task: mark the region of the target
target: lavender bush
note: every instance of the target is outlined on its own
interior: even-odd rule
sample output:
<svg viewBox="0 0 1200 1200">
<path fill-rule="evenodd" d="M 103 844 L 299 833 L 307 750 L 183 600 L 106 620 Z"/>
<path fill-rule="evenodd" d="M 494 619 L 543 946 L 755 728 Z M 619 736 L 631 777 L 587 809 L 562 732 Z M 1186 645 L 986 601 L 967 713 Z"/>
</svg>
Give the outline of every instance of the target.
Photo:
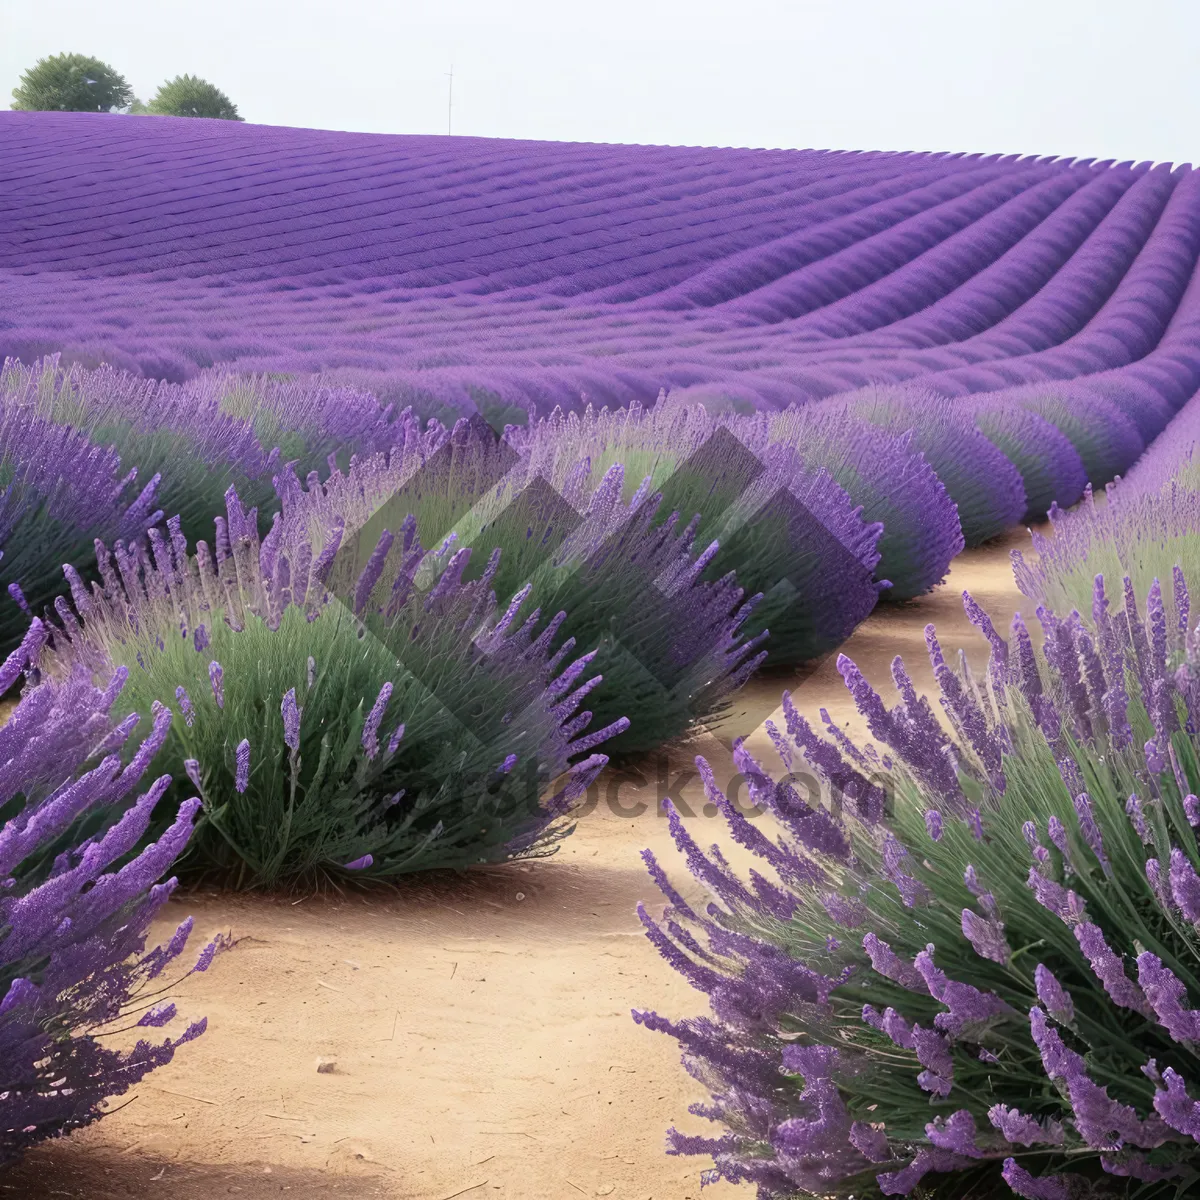
<svg viewBox="0 0 1200 1200">
<path fill-rule="evenodd" d="M 1000 534 L 1021 520 L 1029 506 L 1021 474 L 1003 452 L 980 431 L 970 408 L 943 396 L 911 387 L 878 386 L 845 396 L 845 406 L 858 418 L 900 434 L 911 431 L 912 443 L 933 469 L 956 508 L 966 547 L 974 547 Z"/>
<path fill-rule="evenodd" d="M 931 626 L 926 636 L 946 725 L 895 660 L 892 671 L 902 701 L 891 710 L 844 655 L 838 667 L 880 749 L 856 746 L 836 727 L 821 737 L 784 695 L 785 730 L 767 727 L 787 775 L 772 775 L 739 743 L 735 757 L 753 802 L 769 810 L 781 831 L 773 838 L 721 794 L 706 763 L 698 759 L 709 797 L 724 812 L 735 840 L 772 872 L 741 877 L 717 850 L 703 852 L 670 809 L 673 838 L 711 899 L 707 907 L 688 902 L 648 852 L 646 862 L 670 905 L 661 921 L 640 910 L 648 935 L 667 960 L 710 999 L 713 1016 L 673 1021 L 648 1012 L 634 1018 L 679 1040 L 687 1067 L 714 1095 L 692 1111 L 726 1128 L 716 1138 L 670 1133 L 671 1153 L 713 1157 L 709 1178 L 755 1183 L 761 1197 L 990 1197 L 1007 1192 L 1032 1200 L 1072 1200 L 1092 1196 L 1183 1197 L 1200 1185 L 1200 982 L 1195 933 L 1200 914 L 1200 744 L 1200 629 L 1168 621 L 1157 580 L 1144 600 L 1115 613 L 1099 576 L 1087 617 L 1039 609 L 1040 647 L 1018 615 L 1007 643 L 968 596 L 967 612 L 992 644 L 985 676 L 947 661 Z M 821 775 L 829 792 L 814 804 L 797 794 L 799 760 Z"/>
<path fill-rule="evenodd" d="M 53 599 L 61 584 L 61 563 L 86 563 L 95 538 L 136 537 L 163 514 L 156 507 L 157 478 L 152 478 L 138 493 L 136 469 L 122 473 L 121 461 L 112 450 L 93 445 L 75 431 L 47 422 L 25 405 L 0 397 L 0 583 L 5 589 L 0 601 L 0 654 L 14 650 L 27 628 L 31 613 L 40 611 Z"/>
<path fill-rule="evenodd" d="M 1088 483 L 1087 470 L 1078 452 L 1066 436 L 1046 418 L 1028 408 L 996 399 L 983 398 L 970 403 L 979 429 L 1019 471 L 1026 495 L 1027 509 L 1023 519 L 1040 520 L 1055 505 L 1068 506 L 1078 502 Z"/>
<path fill-rule="evenodd" d="M 702 405 L 661 398 L 652 409 L 588 410 L 581 414 L 556 412 L 524 429 L 508 429 L 505 440 L 527 460 L 526 475 L 540 474 L 557 489 L 608 484 L 615 468 L 623 473 L 623 497 L 630 506 L 645 505 L 649 491 L 662 495 L 652 519 L 661 525 L 672 512 L 688 518 L 700 545 L 708 544 L 705 578 L 715 581 L 734 573 L 740 586 L 763 597 L 745 618 L 744 631 L 752 638 L 770 630 L 765 652 L 772 662 L 789 664 L 810 659 L 840 644 L 873 609 L 881 587 L 872 576 L 880 559 L 876 547 L 883 527 L 867 521 L 825 468 L 810 469 L 793 447 L 772 443 L 766 427 L 723 414 L 711 417 Z M 657 655 L 654 637 L 639 654 Z M 635 719 L 633 734 L 643 728 Z"/>
<path fill-rule="evenodd" d="M 79 667 L 102 680 L 121 670 L 130 674 L 117 715 L 155 703 L 177 703 L 184 719 L 172 724 L 155 761 L 192 780 L 204 813 L 194 844 L 196 862 L 232 873 L 237 884 L 268 884 L 317 872 L 387 875 L 437 866 L 460 866 L 550 851 L 566 832 L 573 803 L 608 759 L 589 750 L 627 727 L 624 720 L 585 734 L 592 713 L 576 711 L 601 678 L 586 674 L 593 655 L 571 659 L 571 639 L 551 654 L 549 643 L 563 616 L 535 636 L 536 612 L 518 623 L 521 593 L 499 614 L 492 585 L 499 556 L 476 581 L 463 578 L 471 551 L 447 548 L 426 556 L 412 519 L 372 540 L 359 570 L 360 541 L 345 520 L 315 542 L 304 525 L 278 519 L 260 544 L 255 517 L 231 490 L 212 551 L 203 541 L 191 552 L 175 518 L 149 534 L 149 546 L 100 548 L 100 583 L 89 588 L 68 570 L 74 608 L 60 600 L 54 648 L 44 667 L 56 677 Z"/>
<path fill-rule="evenodd" d="M 759 597 L 747 598 L 732 571 L 704 577 L 718 547 L 697 542 L 697 521 L 684 525 L 678 511 L 667 517 L 648 480 L 629 497 L 623 464 L 615 462 L 596 480 L 587 459 L 540 455 L 495 442 L 489 429 L 461 420 L 447 437 L 435 430 L 320 481 L 313 478 L 303 487 L 290 476 L 283 487 L 285 517 L 302 523 L 316 544 L 342 523 L 359 529 L 351 572 L 367 571 L 374 539 L 410 520 L 420 539 L 445 539 L 441 552 L 470 555 L 463 577 L 475 585 L 484 574 L 501 597 L 520 594 L 526 611 L 534 606 L 547 620 L 535 623 L 536 635 L 556 655 L 567 643 L 588 647 L 604 682 L 588 698 L 596 722 L 607 727 L 625 718 L 628 728 L 610 740 L 605 750 L 625 753 L 654 746 L 718 711 L 762 660 L 762 634 L 748 638 L 741 629 Z M 341 588 L 346 595 L 356 586 L 348 574 Z"/>
<path fill-rule="evenodd" d="M 44 681 L 29 688 L 0 731 L 0 1071 L 0 1166 L 10 1163 L 38 1141 L 67 1134 L 103 1116 L 103 1101 L 122 1094 L 205 1030 L 203 1018 L 158 1044 L 142 1038 L 126 1052 L 105 1044 L 114 1033 L 163 1028 L 177 1017 L 165 973 L 183 953 L 192 929 L 191 917 L 180 925 L 167 945 L 145 951 L 148 927 L 177 886 L 174 878 L 159 882 L 188 843 L 200 801 L 188 798 L 149 845 L 144 836 L 172 780 L 162 775 L 140 796 L 135 793 L 169 731 L 171 711 L 156 707 L 151 732 L 140 745 L 130 741 L 136 717 L 115 725 L 110 716 L 126 679 L 122 672 L 102 691 L 78 670 L 56 683 Z M 31 673 L 48 631 L 35 619 L 20 647 L 0 667 L 0 691 L 26 669 Z M 192 970 L 203 972 L 228 939 L 218 938 L 204 949 Z"/>
<path fill-rule="evenodd" d="M 746 421 L 766 426 L 771 441 L 792 447 L 809 469 L 824 468 L 862 509 L 865 519 L 883 524 L 876 577 L 889 580 L 888 598 L 908 599 L 929 591 L 944 579 L 952 559 L 963 549 L 964 540 L 955 502 L 913 441 L 912 431 L 897 437 L 832 406 L 807 407 L 792 406 L 773 417 L 757 416 Z"/>
<path fill-rule="evenodd" d="M 135 464 L 140 477 L 156 481 L 158 506 L 181 519 L 184 534 L 193 540 L 204 535 L 223 506 L 226 490 L 233 485 L 247 504 L 258 509 L 264 533 L 277 506 L 273 478 L 289 460 L 301 474 L 330 470 L 330 457 L 347 467 L 352 455 L 387 449 L 412 437 L 417 425 L 411 413 L 381 406 L 371 395 L 353 389 L 218 373 L 186 384 L 165 384 L 106 367 L 86 371 L 77 364 L 67 368 L 56 354 L 27 367 L 10 360 L 0 372 L 0 403 L 76 431 L 95 447 L 112 447 L 125 463 Z"/>
<path fill-rule="evenodd" d="M 1142 492 L 1124 480 L 1109 486 L 1104 501 L 1098 503 L 1089 488 L 1082 505 L 1068 512 L 1051 509 L 1051 534 L 1033 533 L 1034 558 L 1013 551 L 1014 573 L 1019 589 L 1036 602 L 1064 611 L 1074 607 L 1086 608 L 1096 573 L 1112 578 L 1129 575 L 1136 593 L 1144 594 L 1155 578 L 1172 581 L 1163 600 L 1171 624 L 1187 623 L 1186 593 L 1200 587 L 1200 492 L 1175 479 L 1155 491 Z"/>
</svg>

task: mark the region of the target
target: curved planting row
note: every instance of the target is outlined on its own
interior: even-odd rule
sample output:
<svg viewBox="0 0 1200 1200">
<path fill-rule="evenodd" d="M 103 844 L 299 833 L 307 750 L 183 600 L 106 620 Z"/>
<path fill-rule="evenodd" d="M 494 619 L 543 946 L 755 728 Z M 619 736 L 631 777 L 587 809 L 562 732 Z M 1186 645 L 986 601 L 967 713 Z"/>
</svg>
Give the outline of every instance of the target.
<svg viewBox="0 0 1200 1200">
<path fill-rule="evenodd" d="M 452 533 L 484 556 L 505 551 L 496 584 L 503 599 L 541 572 L 537 602 L 574 612 L 580 637 L 615 650 L 614 627 L 633 656 L 601 692 L 605 714 L 634 720 L 623 748 L 646 747 L 714 711 L 742 671 L 704 665 L 707 655 L 741 654 L 739 638 L 773 633 L 765 651 L 777 664 L 804 661 L 836 647 L 871 610 L 878 596 L 911 599 L 939 583 L 958 550 L 994 536 L 1022 517 L 1076 501 L 1090 480 L 1107 480 L 1127 466 L 1191 380 L 1169 337 L 1143 365 L 1135 390 L 1119 372 L 970 398 L 942 396 L 907 385 L 880 385 L 776 412 L 741 413 L 663 397 L 653 408 L 564 414 L 506 428 L 498 450 L 486 423 L 462 423 L 462 436 L 354 389 L 224 374 L 176 385 L 143 380 L 115 370 L 8 363 L 0 379 L 0 404 L 8 429 L 40 422 L 56 436 L 42 441 L 36 472 L 17 435 L 3 457 L 19 470 L 7 536 L 21 550 L 0 567 L 9 590 L 7 645 L 15 645 L 27 616 L 53 601 L 61 563 L 87 573 L 94 539 L 136 538 L 167 511 L 190 541 L 204 535 L 232 486 L 264 535 L 287 494 L 328 495 L 350 496 L 360 524 L 387 506 L 393 532 L 411 515 L 427 548 Z M 671 521 L 679 569 L 697 577 L 666 605 L 649 547 Z M 682 622 L 700 642 L 686 649 L 655 633 L 687 595 L 712 609 L 712 618 Z M 113 501 L 66 504 L 64 497 L 83 488 L 133 488 L 138 478 L 149 480 L 128 514 Z M 675 680 L 664 694 L 658 668 L 653 687 L 643 676 L 651 645 L 705 684 Z M 613 570 L 613 544 L 632 563 L 642 582 Z M 11 535 L 52 520 L 56 538 Z M 696 599 L 723 580 L 727 599 Z M 635 694 L 646 721 L 620 710 Z M 649 624 L 637 635 L 633 612 L 646 613 Z"/>
</svg>

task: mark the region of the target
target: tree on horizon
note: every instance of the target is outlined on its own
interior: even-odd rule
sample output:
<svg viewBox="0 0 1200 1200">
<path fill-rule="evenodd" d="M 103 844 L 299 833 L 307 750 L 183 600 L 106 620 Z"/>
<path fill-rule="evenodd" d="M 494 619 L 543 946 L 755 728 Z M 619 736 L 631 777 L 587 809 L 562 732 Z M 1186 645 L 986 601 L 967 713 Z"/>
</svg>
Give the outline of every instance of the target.
<svg viewBox="0 0 1200 1200">
<path fill-rule="evenodd" d="M 94 57 L 73 53 L 65 53 L 41 59 L 21 75 L 19 85 L 12 91 L 13 101 L 11 108 L 18 111 L 57 111 L 108 112 L 126 107 L 133 98 L 132 89 L 124 77 L 108 64 Z"/>
<path fill-rule="evenodd" d="M 180 75 L 161 85 L 151 101 L 137 110 L 131 106 L 131 111 L 143 111 L 148 114 L 184 117 L 193 117 L 239 121 L 243 120 L 236 107 L 226 94 L 208 81 L 189 75 Z"/>
</svg>

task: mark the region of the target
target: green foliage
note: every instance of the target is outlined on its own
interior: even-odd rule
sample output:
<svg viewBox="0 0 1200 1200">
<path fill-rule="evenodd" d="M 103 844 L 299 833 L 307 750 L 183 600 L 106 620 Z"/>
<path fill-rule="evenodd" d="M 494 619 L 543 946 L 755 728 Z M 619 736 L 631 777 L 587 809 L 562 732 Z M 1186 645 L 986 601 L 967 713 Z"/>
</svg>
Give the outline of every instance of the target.
<svg viewBox="0 0 1200 1200">
<path fill-rule="evenodd" d="M 162 84 L 145 109 L 149 114 L 183 117 L 193 117 L 241 121 L 236 107 L 226 94 L 209 82 L 191 75 L 180 75 Z"/>
<path fill-rule="evenodd" d="M 401 668 L 382 640 L 363 636 L 349 611 L 338 604 L 310 624 L 301 610 L 290 607 L 276 631 L 253 615 L 239 634 L 220 621 L 213 625 L 212 644 L 201 654 L 183 639 L 173 639 L 163 651 L 142 647 L 148 671 L 134 669 L 121 700 L 122 712 L 149 712 L 153 699 L 179 708 L 174 688 L 183 686 L 196 712 L 191 725 L 177 715 L 155 770 L 178 771 L 180 793 L 195 790 L 185 777 L 184 762 L 197 761 L 204 818 L 197 828 L 190 865 L 215 867 L 240 886 L 267 886 L 336 869 L 370 854 L 369 876 L 390 876 L 417 870 L 507 859 L 506 845 L 536 814 L 540 780 L 532 723 L 511 732 L 501 724 L 503 701 L 444 635 L 412 669 Z M 373 761 L 362 750 L 364 724 L 382 686 L 395 685 L 380 730 L 381 751 Z M 281 701 L 292 688 L 302 711 L 298 753 L 285 746 Z M 250 779 L 245 793 L 236 790 L 236 748 L 243 738 L 250 740 Z M 217 705 L 208 674 L 210 660 L 223 664 L 223 708 Z M 518 752 L 523 765 L 509 775 L 497 772 L 509 752 Z M 406 728 L 396 753 L 386 753 L 387 740 L 402 719 Z M 434 665 L 445 675 L 435 682 L 423 668 Z M 471 715 L 469 734 L 455 708 Z M 533 764 L 535 776 L 531 790 L 524 763 Z M 311 685 L 306 664 L 310 655 L 315 663 Z"/>
<path fill-rule="evenodd" d="M 109 65 L 93 57 L 74 53 L 64 53 L 39 60 L 22 75 L 18 86 L 13 92 L 15 110 L 32 111 L 108 112 L 128 105 L 133 98 L 132 90 L 126 80 Z"/>
</svg>

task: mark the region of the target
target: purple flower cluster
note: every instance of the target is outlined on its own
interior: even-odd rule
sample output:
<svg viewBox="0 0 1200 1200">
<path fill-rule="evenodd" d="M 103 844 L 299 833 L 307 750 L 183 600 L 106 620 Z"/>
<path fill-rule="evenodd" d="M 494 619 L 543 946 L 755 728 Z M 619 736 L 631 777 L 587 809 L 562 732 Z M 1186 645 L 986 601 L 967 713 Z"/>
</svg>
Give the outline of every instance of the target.
<svg viewBox="0 0 1200 1200">
<path fill-rule="evenodd" d="M 692 1111 L 726 1127 L 720 1139 L 672 1133 L 672 1152 L 711 1155 L 714 1178 L 756 1182 L 762 1197 L 912 1195 L 920 1185 L 936 1197 L 962 1195 L 967 1175 L 1030 1200 L 1081 1200 L 1130 1179 L 1152 1200 L 1178 1195 L 1200 1171 L 1200 978 L 1192 949 L 1200 913 L 1200 849 L 1194 831 L 1200 750 L 1195 730 L 1200 636 L 1167 619 L 1157 583 L 1140 605 L 1131 586 L 1116 616 L 1098 579 L 1091 619 L 1041 610 L 1042 645 L 1019 620 L 1007 642 L 968 597 L 968 615 L 992 643 L 992 666 L 983 680 L 948 664 L 931 629 L 926 639 L 952 737 L 948 737 L 899 661 L 892 668 L 900 703 L 891 709 L 849 659 L 838 665 L 870 732 L 893 756 L 886 769 L 877 750 L 818 736 L 785 696 L 786 736 L 772 725 L 770 740 L 789 774 L 803 758 L 828 784 L 828 794 L 802 807 L 777 801 L 791 792 L 738 744 L 737 765 L 779 830 L 746 830 L 699 760 L 710 798 L 725 814 L 734 838 L 770 868 L 771 879 L 752 870 L 748 886 L 715 848 L 706 855 L 676 820 L 670 828 L 691 872 L 713 897 L 704 911 L 685 902 L 657 861 L 650 872 L 670 904 L 660 923 L 643 910 L 643 922 L 663 957 L 710 998 L 712 1020 L 652 1024 L 682 1041 L 689 1070 L 712 1091 L 715 1102 Z M 836 802 L 867 763 L 892 796 L 889 813 Z M 1177 609 L 1191 613 L 1186 582 L 1174 587 Z M 831 823 L 818 843 L 806 832 L 814 820 Z"/>
<path fill-rule="evenodd" d="M 163 775 L 137 796 L 149 763 L 168 735 L 171 712 L 157 707 L 149 736 L 123 763 L 121 751 L 137 719 L 114 726 L 109 713 L 125 679 L 120 675 L 102 692 L 81 669 L 58 682 L 31 683 L 0 732 L 0 803 L 12 813 L 0 829 L 0 1163 L 11 1162 L 35 1142 L 67 1133 L 101 1117 L 103 1100 L 123 1093 L 205 1030 L 203 1019 L 157 1045 L 142 1039 L 128 1052 L 113 1050 L 98 1039 L 121 1028 L 164 1026 L 174 1019 L 177 1007 L 164 996 L 163 973 L 184 950 L 193 925 L 189 917 L 165 946 L 145 950 L 147 929 L 175 888 L 175 879 L 159 882 L 188 843 L 199 800 L 185 800 L 174 819 L 148 845 L 144 837 L 171 778 Z M 34 663 L 46 632 L 36 620 L 24 644 L 5 662 L 0 682 Z M 193 970 L 203 970 L 228 940 L 219 937 L 206 948 Z M 99 816 L 102 827 L 89 837 L 77 834 L 84 819 L 94 828 Z"/>
</svg>

